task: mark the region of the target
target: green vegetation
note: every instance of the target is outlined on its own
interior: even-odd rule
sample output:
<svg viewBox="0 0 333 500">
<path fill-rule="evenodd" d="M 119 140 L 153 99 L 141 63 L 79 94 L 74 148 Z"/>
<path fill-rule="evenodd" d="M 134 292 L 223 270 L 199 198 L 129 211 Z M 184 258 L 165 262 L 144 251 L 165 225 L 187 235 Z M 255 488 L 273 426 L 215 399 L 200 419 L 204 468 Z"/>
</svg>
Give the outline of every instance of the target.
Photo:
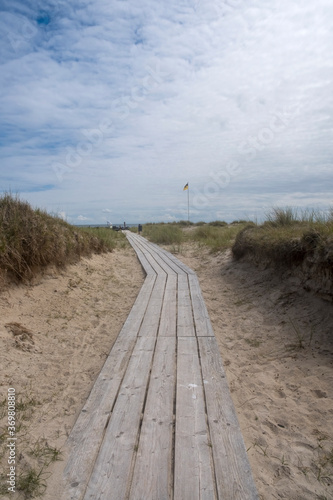
<svg viewBox="0 0 333 500">
<path fill-rule="evenodd" d="M 0 197 L 0 278 L 4 281 L 26 281 L 30 279 L 40 270 L 51 264 L 60 267 L 76 261 L 82 256 L 86 256 L 96 253 L 111 251 L 116 245 L 116 239 L 124 235 L 118 235 L 106 228 L 107 237 L 103 230 L 89 229 L 81 229 L 73 226 L 58 217 L 52 216 L 41 210 L 32 208 L 29 204 L 10 194 L 6 194 Z"/>
<path fill-rule="evenodd" d="M 18 443 L 20 443 L 20 451 L 17 455 L 17 474 L 16 489 L 21 494 L 18 498 L 31 499 L 41 496 L 46 491 L 46 482 L 50 474 L 49 467 L 52 463 L 62 460 L 62 452 L 58 448 L 54 447 L 49 444 L 49 439 L 41 438 L 37 439 L 33 438 L 30 432 L 32 430 L 31 423 L 33 415 L 38 411 L 40 416 L 43 414 L 43 402 L 31 394 L 31 389 L 28 389 L 27 394 L 18 394 L 16 402 L 16 421 L 15 430 Z M 3 431 L 0 437 L 1 453 L 0 457 L 1 465 L 6 464 L 6 467 L 2 467 L 4 472 L 0 475 L 0 494 L 1 498 L 8 498 L 13 495 L 8 490 L 6 471 L 8 468 L 7 460 L 8 456 L 5 443 L 8 442 L 7 399 L 5 398 L 0 404 L 0 426 Z"/>
<path fill-rule="evenodd" d="M 232 249 L 236 259 L 248 256 L 257 262 L 267 261 L 279 265 L 290 266 L 300 264 L 308 257 L 314 258 L 322 266 L 331 266 L 333 262 L 333 211 L 327 214 L 311 211 L 298 212 L 290 208 L 285 209 L 275 208 L 267 217 L 266 221 L 261 225 L 249 224 L 238 234 Z"/>
<path fill-rule="evenodd" d="M 127 244 L 127 240 L 124 234 L 120 231 L 115 231 L 107 227 L 86 227 L 84 228 L 79 228 L 80 231 L 86 233 L 93 238 L 98 238 L 104 245 L 106 250 L 110 251 L 117 247 L 124 248 Z"/>
<path fill-rule="evenodd" d="M 212 252 L 220 251 L 231 247 L 238 232 L 248 223 L 234 223 L 230 225 L 223 221 L 214 221 L 210 223 L 201 222 L 188 224 L 187 222 L 181 221 L 178 223 L 171 223 L 145 224 L 143 227 L 143 236 L 157 244 L 172 245 L 177 245 L 178 247 L 185 242 L 195 242 L 199 244 L 208 246 Z"/>
<path fill-rule="evenodd" d="M 189 236 L 191 240 L 199 243 L 199 244 L 208 246 L 211 250 L 213 252 L 224 250 L 231 247 L 234 241 L 236 236 L 240 230 L 244 227 L 244 224 L 238 225 L 229 225 L 225 223 L 221 224 L 216 224 L 216 220 L 212 225 L 208 224 L 196 228 L 191 232 Z"/>
<path fill-rule="evenodd" d="M 145 224 L 143 227 L 143 236 L 147 238 L 151 241 L 158 244 L 173 245 L 180 245 L 184 240 L 184 233 L 181 228 L 177 225 L 173 224 L 165 224 L 161 223 L 159 224 Z"/>
<path fill-rule="evenodd" d="M 276 265 L 291 266 L 301 264 L 305 261 L 315 262 L 317 275 L 333 276 L 333 209 L 327 213 L 309 210 L 300 211 L 290 208 L 274 208 L 267 216 L 266 221 L 261 224 L 240 220 L 228 224 L 223 221 L 215 221 L 208 223 L 202 221 L 189 224 L 185 221 L 144 225 L 143 236 L 158 244 L 177 246 L 179 251 L 182 244 L 189 242 L 194 242 L 201 246 L 208 246 L 213 253 L 232 247 L 234 258 L 239 259 L 245 256 L 258 263 L 264 262 L 270 265 Z"/>
</svg>

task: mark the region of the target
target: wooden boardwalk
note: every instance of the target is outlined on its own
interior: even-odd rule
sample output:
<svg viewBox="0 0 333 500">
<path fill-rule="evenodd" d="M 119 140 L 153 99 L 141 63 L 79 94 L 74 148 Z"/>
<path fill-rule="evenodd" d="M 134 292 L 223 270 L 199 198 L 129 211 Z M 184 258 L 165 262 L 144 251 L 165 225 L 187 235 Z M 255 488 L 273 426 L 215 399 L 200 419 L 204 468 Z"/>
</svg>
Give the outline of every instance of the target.
<svg viewBox="0 0 333 500">
<path fill-rule="evenodd" d="M 70 451 L 64 474 L 64 500 L 233 500 L 258 499 L 238 421 L 231 398 L 218 348 L 196 274 L 171 254 L 135 234 L 127 232 L 127 237 L 134 248 L 147 276 L 134 305 L 69 436 L 68 443 Z"/>
</svg>

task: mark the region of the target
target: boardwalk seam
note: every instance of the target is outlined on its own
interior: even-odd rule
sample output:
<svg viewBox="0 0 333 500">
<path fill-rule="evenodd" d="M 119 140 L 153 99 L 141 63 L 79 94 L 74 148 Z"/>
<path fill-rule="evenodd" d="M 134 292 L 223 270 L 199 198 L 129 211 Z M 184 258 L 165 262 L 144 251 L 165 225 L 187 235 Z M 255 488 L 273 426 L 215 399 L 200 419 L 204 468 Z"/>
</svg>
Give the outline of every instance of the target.
<svg viewBox="0 0 333 500">
<path fill-rule="evenodd" d="M 157 336 L 155 336 L 154 351 L 151 362 L 149 374 L 148 378 L 142 407 L 141 412 L 140 419 L 135 445 L 134 452 L 132 456 L 132 459 L 127 488 L 125 496 L 125 500 L 128 500 L 130 496 L 133 480 L 134 472 L 140 441 L 142 427 L 148 392 L 150 386 L 150 382 L 154 360 L 155 359 L 157 340 Z"/>
<path fill-rule="evenodd" d="M 204 401 L 205 409 L 205 414 L 207 433 L 209 441 L 210 450 L 210 458 L 213 470 L 214 487 L 214 491 L 215 499 L 219 498 L 218 494 L 217 485 L 216 471 L 215 464 L 212 447 L 212 441 L 210 428 L 208 416 L 208 409 L 206 396 L 205 383 L 203 375 L 202 365 L 201 358 L 201 353 L 198 338 L 197 325 L 195 319 L 194 311 L 193 306 L 193 299 L 192 292 L 189 279 L 189 275 L 187 273 L 188 284 L 191 301 L 191 306 L 194 328 L 195 332 L 196 344 L 198 355 L 200 370 L 200 375 L 202 383 Z"/>
<path fill-rule="evenodd" d="M 173 500 L 174 496 L 175 476 L 175 450 L 176 442 L 175 444 L 176 436 L 176 412 L 177 390 L 177 378 L 178 372 L 177 374 L 178 358 L 178 338 L 177 334 L 178 328 L 178 280 L 179 276 L 177 273 L 176 294 L 176 319 L 175 317 L 176 323 L 175 348 L 175 372 L 174 385 L 173 416 L 173 424 L 172 447 L 172 462 L 171 466 L 172 474 L 172 488 L 170 500 Z"/>
</svg>

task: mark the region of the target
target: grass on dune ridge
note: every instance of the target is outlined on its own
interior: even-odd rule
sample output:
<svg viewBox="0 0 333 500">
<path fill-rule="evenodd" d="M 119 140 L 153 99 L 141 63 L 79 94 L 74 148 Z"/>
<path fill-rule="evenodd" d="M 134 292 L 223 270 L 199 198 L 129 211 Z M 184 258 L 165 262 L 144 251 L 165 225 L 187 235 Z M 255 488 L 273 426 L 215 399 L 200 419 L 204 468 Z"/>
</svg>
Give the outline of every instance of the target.
<svg viewBox="0 0 333 500">
<path fill-rule="evenodd" d="M 181 244 L 192 241 L 197 243 L 201 246 L 204 245 L 209 247 L 212 252 L 223 250 L 230 247 L 234 241 L 238 232 L 246 226 L 248 222 L 240 221 L 236 221 L 232 224 L 228 224 L 223 221 L 215 221 L 208 223 L 201 222 L 188 224 L 187 222 L 181 221 L 178 223 L 168 223 L 146 224 L 143 229 L 143 236 L 147 238 L 151 241 L 158 244 L 171 245 L 175 246 L 179 249 Z"/>
<path fill-rule="evenodd" d="M 195 242 L 200 246 L 207 246 L 213 252 L 221 251 L 231 247 L 236 260 L 248 255 L 255 261 L 269 261 L 274 264 L 295 265 L 302 263 L 306 257 L 315 255 L 325 267 L 333 267 L 333 207 L 325 213 L 314 211 L 299 211 L 289 208 L 274 208 L 267 216 L 265 222 L 261 224 L 245 221 L 235 221 L 231 224 L 221 221 L 189 223 L 185 221 L 169 223 L 152 223 L 143 225 L 143 236 L 158 244 L 170 245 L 179 250 L 182 244 L 188 242 Z M 29 204 L 10 194 L 5 194 L 0 197 L 0 279 L 3 283 L 11 281 L 27 281 L 42 269 L 49 265 L 61 267 L 76 261 L 82 256 L 110 251 L 117 246 L 124 246 L 126 238 L 121 232 L 112 231 L 107 228 L 80 228 L 70 225 L 62 219 L 48 214 L 44 211 L 32 208 Z"/>
<path fill-rule="evenodd" d="M 288 265 L 288 266 L 301 264 L 306 257 L 314 257 L 324 265 L 333 265 L 333 208 L 325 213 L 312 210 L 299 211 L 291 208 L 274 208 L 267 216 L 267 220 L 262 225 L 248 224 L 237 236 L 233 248 L 233 253 L 236 259 L 246 256 L 250 256 L 256 261 L 268 260 L 276 264 Z"/>
<path fill-rule="evenodd" d="M 268 261 L 273 264 L 298 265 L 307 257 L 315 255 L 317 260 L 321 260 L 324 266 L 333 265 L 333 209 L 323 212 L 312 210 L 300 210 L 288 208 L 274 208 L 267 214 L 266 219 L 261 225 L 253 222 L 238 221 L 228 224 L 223 221 L 216 221 L 209 223 L 200 222 L 188 224 L 184 222 L 164 224 L 145 224 L 143 235 L 155 243 L 175 245 L 179 248 L 181 244 L 192 241 L 200 245 L 209 247 L 212 252 L 217 252 L 231 247 L 236 260 L 249 255 L 256 262 Z"/>
<path fill-rule="evenodd" d="M 103 231 L 89 230 L 74 227 L 58 217 L 50 215 L 42 210 L 32 208 L 29 204 L 10 194 L 5 194 L 0 197 L 0 277 L 2 282 L 14 281 L 18 282 L 30 280 L 39 271 L 49 265 L 60 267 L 76 261 L 82 256 L 88 256 L 92 254 L 110 251 L 116 246 L 115 238 L 120 238 L 124 236 L 107 229 L 108 233 L 103 235 Z"/>
</svg>

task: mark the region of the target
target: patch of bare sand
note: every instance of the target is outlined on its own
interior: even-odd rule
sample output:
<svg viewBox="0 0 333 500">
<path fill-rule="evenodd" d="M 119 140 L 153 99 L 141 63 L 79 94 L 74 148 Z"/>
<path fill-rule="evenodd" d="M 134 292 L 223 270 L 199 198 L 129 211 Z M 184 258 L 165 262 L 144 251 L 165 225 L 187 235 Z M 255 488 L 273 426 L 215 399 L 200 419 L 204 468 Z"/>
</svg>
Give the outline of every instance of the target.
<svg viewBox="0 0 333 500">
<path fill-rule="evenodd" d="M 16 457 L 18 462 L 16 468 L 17 475 L 22 477 L 30 468 L 41 474 L 38 482 L 56 485 L 56 479 L 64 465 L 64 461 L 46 466 L 57 454 L 56 450 L 62 450 L 68 435 L 82 407 L 86 401 L 92 387 L 117 336 L 130 311 L 144 280 L 144 274 L 134 252 L 130 247 L 110 253 L 82 259 L 78 264 L 69 267 L 61 274 L 50 271 L 33 286 L 22 286 L 10 289 L 0 295 L 0 341 L 1 363 L 0 375 L 1 397 L 1 436 L 6 439 L 3 433 L 6 429 L 6 399 L 8 387 L 15 387 L 18 403 Z M 1 445 L 1 473 L 8 474 L 8 450 Z M 47 488 L 45 498 L 54 495 L 57 499 L 57 488 Z M 10 493 L 12 500 L 24 498 L 23 492 Z M 0 498 L 5 498 L 3 477 Z"/>
<path fill-rule="evenodd" d="M 321 500 L 333 498 L 333 309 L 331 305 L 301 289 L 297 280 L 287 274 L 280 276 L 271 269 L 259 269 L 248 263 L 232 261 L 231 251 L 213 255 L 194 244 L 183 245 L 181 253 L 176 255 L 197 273 L 225 367 L 233 400 L 235 405 L 260 499 Z"/>
</svg>

